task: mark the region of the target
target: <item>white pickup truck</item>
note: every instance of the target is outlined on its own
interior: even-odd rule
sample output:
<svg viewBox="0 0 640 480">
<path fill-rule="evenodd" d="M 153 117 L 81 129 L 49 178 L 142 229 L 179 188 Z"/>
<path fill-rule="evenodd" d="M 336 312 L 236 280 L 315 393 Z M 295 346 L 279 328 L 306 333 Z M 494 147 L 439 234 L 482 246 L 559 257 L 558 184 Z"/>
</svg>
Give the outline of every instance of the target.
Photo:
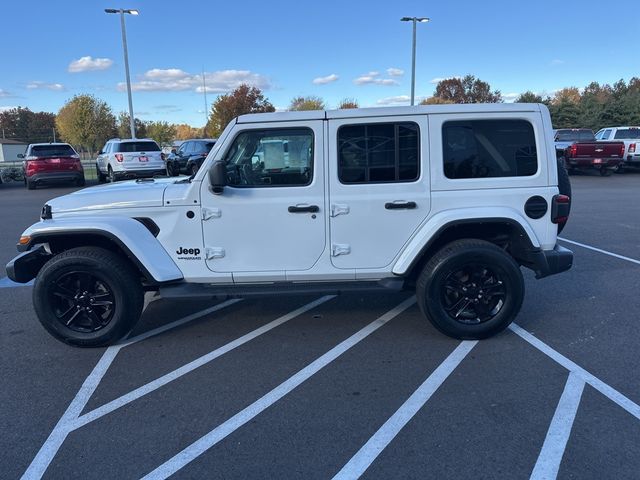
<svg viewBox="0 0 640 480">
<path fill-rule="evenodd" d="M 614 127 L 604 128 L 598 131 L 595 136 L 597 141 L 608 141 L 612 140 L 621 141 L 625 143 L 625 149 L 623 157 L 624 162 L 617 168 L 617 172 L 622 172 L 625 166 L 640 167 L 640 126 L 623 126 L 621 127 Z"/>
<path fill-rule="evenodd" d="M 18 242 L 19 255 L 6 266 L 9 277 L 18 283 L 35 279 L 33 302 L 40 322 L 56 338 L 77 346 L 109 345 L 129 333 L 142 313 L 144 291 L 157 291 L 165 298 L 265 295 L 386 289 L 415 291 L 421 311 L 442 333 L 459 338 L 486 338 L 506 328 L 519 311 L 525 293 L 521 266 L 533 270 L 539 279 L 571 268 L 573 253 L 556 244 L 558 232 L 569 216 L 570 190 L 566 169 L 557 163 L 548 108 L 534 104 L 493 104 L 489 105 L 449 105 L 254 114 L 237 117 L 226 128 L 194 177 L 137 180 L 84 189 L 46 202 L 42 210 L 42 220 L 25 230 Z"/>
</svg>

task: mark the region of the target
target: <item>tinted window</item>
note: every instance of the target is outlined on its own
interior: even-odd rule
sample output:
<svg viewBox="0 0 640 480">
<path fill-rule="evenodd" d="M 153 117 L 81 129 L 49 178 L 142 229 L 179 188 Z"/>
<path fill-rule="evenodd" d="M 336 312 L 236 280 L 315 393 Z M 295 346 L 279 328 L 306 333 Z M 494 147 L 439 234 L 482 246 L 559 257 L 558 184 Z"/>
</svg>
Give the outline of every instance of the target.
<svg viewBox="0 0 640 480">
<path fill-rule="evenodd" d="M 556 137 L 556 141 L 565 142 L 587 142 L 595 140 L 595 136 L 591 130 L 558 130 Z"/>
<path fill-rule="evenodd" d="M 443 146 L 444 172 L 447 177 L 453 179 L 516 176 L 527 176 L 534 175 L 537 170 L 537 157 L 534 130 L 529 122 L 522 120 L 479 120 L 477 121 L 460 121 L 446 122 L 443 126 Z"/>
<path fill-rule="evenodd" d="M 77 155 L 73 148 L 69 145 L 36 145 L 31 148 L 31 156 L 40 157 L 57 157 Z"/>
<path fill-rule="evenodd" d="M 604 131 L 602 137 L 603 140 L 609 139 L 609 138 L 611 134 L 611 129 L 608 129 Z"/>
<path fill-rule="evenodd" d="M 117 152 L 151 152 L 160 151 L 160 147 L 158 146 L 156 142 L 150 141 L 141 141 L 137 142 L 122 142 L 117 145 Z"/>
<path fill-rule="evenodd" d="M 628 129 L 618 129 L 616 133 L 614 138 L 617 139 L 640 139 L 640 129 L 638 128 L 632 128 Z"/>
<path fill-rule="evenodd" d="M 338 173 L 340 181 L 346 184 L 365 183 L 400 182 L 415 181 L 419 176 L 419 129 L 416 123 L 392 123 L 342 126 L 338 131 Z"/>
<path fill-rule="evenodd" d="M 262 186 L 302 186 L 307 185 L 312 181 L 313 167 L 313 132 L 309 129 L 294 129 L 260 130 L 242 132 L 237 136 L 225 157 L 228 167 L 229 185 L 241 187 Z"/>
</svg>

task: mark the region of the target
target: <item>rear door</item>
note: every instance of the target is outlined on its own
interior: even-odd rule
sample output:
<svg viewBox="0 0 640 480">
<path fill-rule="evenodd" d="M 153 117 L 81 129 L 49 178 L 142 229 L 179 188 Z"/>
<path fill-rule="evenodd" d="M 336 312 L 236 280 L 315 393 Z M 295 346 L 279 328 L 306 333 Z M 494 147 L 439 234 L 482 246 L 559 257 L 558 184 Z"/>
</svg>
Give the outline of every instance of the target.
<svg viewBox="0 0 640 480">
<path fill-rule="evenodd" d="M 428 216 L 430 210 L 428 141 L 420 141 L 428 138 L 427 115 L 417 115 L 377 119 L 335 119 L 329 121 L 329 170 L 331 261 L 337 269 L 356 269 L 356 277 L 365 278 L 367 269 L 381 270 L 390 267 L 393 260 L 420 225 Z"/>
</svg>

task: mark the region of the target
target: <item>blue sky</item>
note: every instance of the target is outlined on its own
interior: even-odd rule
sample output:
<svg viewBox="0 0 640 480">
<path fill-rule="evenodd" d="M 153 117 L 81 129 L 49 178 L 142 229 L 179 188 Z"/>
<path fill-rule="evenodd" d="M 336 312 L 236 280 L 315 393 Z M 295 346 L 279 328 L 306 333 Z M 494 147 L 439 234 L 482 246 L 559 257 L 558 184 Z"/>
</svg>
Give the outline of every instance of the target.
<svg viewBox="0 0 640 480">
<path fill-rule="evenodd" d="M 146 0 L 34 0 L 28 1 L 8 0 L 2 4 L 3 55 L 0 61 L 0 109 L 21 105 L 34 110 L 57 111 L 73 94 L 90 93 L 108 102 L 116 113 L 127 109 L 119 18 L 105 13 L 103 8 L 137 8 L 141 15 L 126 17 L 132 82 L 134 86 L 134 111 L 142 120 L 164 120 L 201 126 L 206 121 L 200 74 L 206 72 L 209 103 L 244 81 L 259 86 L 278 109 L 285 109 L 295 95 L 317 95 L 334 108 L 342 98 L 356 98 L 362 107 L 409 103 L 411 65 L 411 24 L 398 21 L 403 16 L 429 16 L 433 22 L 418 25 L 416 97 L 431 96 L 436 79 L 470 73 L 490 83 L 509 99 L 522 91 L 550 92 L 566 86 L 585 87 L 591 80 L 608 83 L 640 75 L 637 53 L 640 37 L 626 22 L 638 14 L 637 0 L 620 0 L 605 4 L 593 1 L 479 1 L 434 2 L 403 0 L 335 1 L 238 1 L 234 2 Z"/>
</svg>

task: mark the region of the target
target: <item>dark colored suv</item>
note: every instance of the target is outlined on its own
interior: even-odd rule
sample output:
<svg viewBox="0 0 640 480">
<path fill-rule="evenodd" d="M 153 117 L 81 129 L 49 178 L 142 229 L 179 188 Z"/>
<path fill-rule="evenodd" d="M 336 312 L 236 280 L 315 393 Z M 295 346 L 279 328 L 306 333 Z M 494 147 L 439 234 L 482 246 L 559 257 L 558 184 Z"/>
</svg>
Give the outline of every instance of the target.
<svg viewBox="0 0 640 480">
<path fill-rule="evenodd" d="M 24 178 L 25 186 L 30 190 L 34 189 L 39 185 L 59 183 L 71 183 L 82 187 L 85 183 L 84 171 L 79 156 L 72 146 L 66 143 L 42 143 L 29 145 L 24 155 L 19 155 L 19 158 L 23 158 Z"/>
<path fill-rule="evenodd" d="M 167 176 L 173 176 L 185 173 L 192 175 L 196 173 L 209 152 L 215 144 L 217 139 L 194 139 L 187 140 L 182 143 L 177 151 L 173 151 L 166 159 Z"/>
</svg>

